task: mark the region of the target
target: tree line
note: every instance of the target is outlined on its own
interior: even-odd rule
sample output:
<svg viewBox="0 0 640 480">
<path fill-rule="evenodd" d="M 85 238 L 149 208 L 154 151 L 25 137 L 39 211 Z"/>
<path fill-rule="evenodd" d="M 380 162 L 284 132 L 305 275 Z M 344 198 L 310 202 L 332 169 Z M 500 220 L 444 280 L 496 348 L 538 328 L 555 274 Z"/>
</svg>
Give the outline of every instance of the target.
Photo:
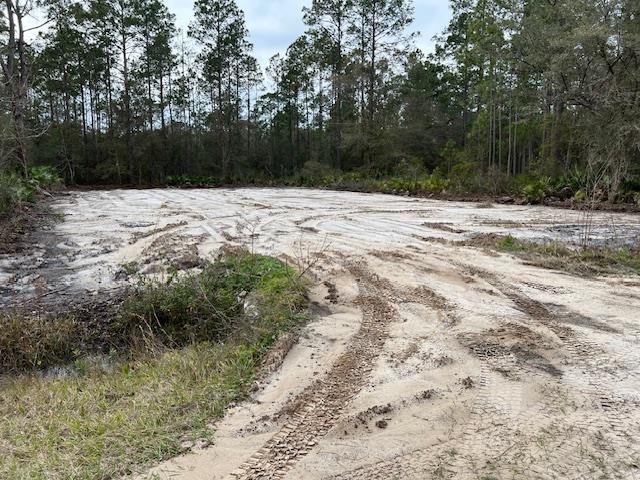
<svg viewBox="0 0 640 480">
<path fill-rule="evenodd" d="M 0 160 L 6 168 L 21 168 L 28 176 L 28 164 L 53 165 L 72 183 L 161 184 L 170 176 L 189 175 L 216 177 L 222 182 L 244 182 L 354 172 L 364 176 L 409 175 L 436 171 L 498 185 L 520 175 L 559 177 L 586 172 L 601 183 L 613 200 L 640 169 L 640 6 L 636 0 L 451 0 L 452 19 L 436 41 L 435 52 L 428 55 L 414 47 L 414 6 L 410 0 L 313 0 L 300 12 L 308 29 L 283 52 L 273 56 L 264 72 L 253 53 L 243 12 L 233 0 L 195 0 L 193 19 L 185 33 L 178 30 L 174 16 L 162 0 L 49 0 L 38 5 L 28 0 L 7 0 L 0 22 L 3 73 Z M 34 7 L 44 14 L 46 25 L 36 39 L 28 40 L 24 20 Z"/>
</svg>

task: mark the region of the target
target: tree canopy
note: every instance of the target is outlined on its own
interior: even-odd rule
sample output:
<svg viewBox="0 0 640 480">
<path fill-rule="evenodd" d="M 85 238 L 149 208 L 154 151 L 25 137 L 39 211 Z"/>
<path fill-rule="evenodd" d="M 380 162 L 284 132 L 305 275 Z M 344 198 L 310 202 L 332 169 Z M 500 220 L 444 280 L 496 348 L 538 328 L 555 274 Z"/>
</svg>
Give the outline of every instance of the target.
<svg viewBox="0 0 640 480">
<path fill-rule="evenodd" d="M 0 48 L 2 72 L 1 161 L 5 169 L 40 164 L 56 166 L 70 183 L 158 184 L 175 175 L 211 176 L 227 182 L 286 178 L 294 175 L 355 172 L 373 177 L 409 171 L 463 172 L 495 181 L 520 175 L 559 177 L 586 170 L 605 179 L 612 200 L 640 169 L 640 8 L 635 0 L 451 0 L 452 19 L 438 38 L 435 52 L 427 55 L 414 47 L 412 0 L 314 0 L 300 12 L 308 30 L 272 59 L 264 73 L 254 57 L 243 12 L 233 0 L 196 0 L 189 30 L 181 33 L 163 0 L 49 0 L 38 7 L 46 12 L 48 24 L 35 41 L 27 42 L 22 20 L 36 5 L 29 1 L 8 0 L 0 18 Z"/>
</svg>

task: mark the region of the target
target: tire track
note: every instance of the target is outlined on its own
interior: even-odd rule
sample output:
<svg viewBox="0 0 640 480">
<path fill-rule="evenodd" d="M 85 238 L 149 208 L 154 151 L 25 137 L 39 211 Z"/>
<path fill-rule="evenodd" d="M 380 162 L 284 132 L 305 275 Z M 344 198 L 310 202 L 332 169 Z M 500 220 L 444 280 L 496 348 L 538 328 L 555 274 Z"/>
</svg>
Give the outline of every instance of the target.
<svg viewBox="0 0 640 480">
<path fill-rule="evenodd" d="M 517 409 L 522 392 L 522 384 L 512 383 L 510 389 L 504 389 L 497 395 L 495 368 L 517 368 L 517 360 L 511 355 L 489 355 L 486 362 L 482 363 L 480 376 L 475 387 L 478 391 L 469 420 L 460 432 L 447 441 L 425 449 L 419 449 L 334 476 L 326 477 L 326 480 L 373 480 L 443 478 L 477 478 L 486 465 L 490 465 L 500 459 L 512 446 L 509 442 L 519 425 L 525 423 L 525 419 L 530 417 L 531 409 Z M 486 441 L 491 437 L 491 442 Z"/>
<path fill-rule="evenodd" d="M 615 351 L 607 351 L 596 343 L 583 338 L 574 330 L 562 324 L 560 317 L 552 312 L 543 304 L 525 295 L 486 272 L 482 272 L 482 277 L 513 302 L 516 307 L 531 319 L 547 327 L 562 342 L 570 360 L 570 366 L 580 369 L 586 378 L 584 384 L 573 385 L 574 391 L 569 393 L 575 396 L 584 396 L 589 403 L 571 417 L 564 415 L 558 418 L 548 433 L 548 437 L 559 436 L 561 440 L 550 440 L 553 446 L 530 464 L 545 465 L 546 475 L 553 474 L 572 479 L 593 478 L 600 475 L 612 478 L 629 478 L 629 470 L 623 467 L 637 465 L 640 458 L 640 428 L 637 423 L 640 416 L 640 398 L 636 389 L 626 387 L 622 382 L 631 376 L 634 381 L 639 377 L 634 371 L 622 377 L 619 364 L 624 364 L 633 353 L 628 347 Z"/>
<path fill-rule="evenodd" d="M 289 413 L 289 419 L 283 428 L 233 474 L 233 478 L 246 480 L 255 479 L 275 479 L 282 478 L 298 459 L 310 452 L 316 444 L 318 438 L 324 436 L 339 419 L 339 414 L 364 386 L 388 336 L 388 327 L 396 313 L 389 300 L 389 291 L 381 287 L 380 281 L 363 268 L 355 266 L 351 270 L 359 279 L 360 294 L 356 303 L 362 309 L 363 319 L 360 328 L 343 353 L 337 360 L 324 378 L 313 383 L 295 400 Z"/>
<path fill-rule="evenodd" d="M 574 330 L 561 323 L 559 318 L 544 305 L 528 297 L 489 274 L 474 269 L 475 273 L 496 288 L 529 318 L 541 324 L 561 341 L 573 367 L 581 368 L 587 376 L 587 385 L 574 391 L 562 382 L 554 372 L 523 360 L 498 343 L 467 345 L 481 361 L 481 372 L 477 387 L 479 391 L 473 406 L 469 421 L 461 434 L 441 445 L 414 451 L 326 478 L 332 480 L 454 478 L 528 478 L 546 480 L 554 478 L 581 479 L 601 478 L 632 479 L 640 463 L 640 427 L 638 423 L 640 401 L 637 393 L 615 388 L 616 370 L 612 364 L 616 357 L 627 357 L 625 352 L 609 353 L 596 343 L 580 337 Z M 537 384 L 544 394 L 538 401 L 523 407 L 524 384 L 521 379 L 526 379 L 527 384 Z M 507 389 L 498 387 L 500 381 L 496 371 L 511 380 Z M 575 406 L 571 403 L 582 396 L 587 405 Z"/>
</svg>

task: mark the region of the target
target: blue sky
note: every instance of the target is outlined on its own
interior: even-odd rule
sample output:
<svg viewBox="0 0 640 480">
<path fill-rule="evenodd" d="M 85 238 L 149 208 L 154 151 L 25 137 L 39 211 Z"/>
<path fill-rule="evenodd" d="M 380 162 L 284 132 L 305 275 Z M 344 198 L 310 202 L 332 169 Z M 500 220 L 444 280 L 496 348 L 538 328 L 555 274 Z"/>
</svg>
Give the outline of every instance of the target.
<svg viewBox="0 0 640 480">
<path fill-rule="evenodd" d="M 254 53 L 262 65 L 266 65 L 270 57 L 275 54 L 284 51 L 305 29 L 302 19 L 302 8 L 311 4 L 311 0 L 237 0 L 240 7 L 244 10 L 248 27 L 254 47 Z M 448 0 L 414 0 L 415 10 L 415 21 L 412 30 L 420 32 L 420 36 L 416 39 L 416 45 L 429 54 L 433 48 L 432 36 L 440 33 L 446 26 L 450 17 L 450 12 L 448 6 Z M 170 10 L 176 14 L 178 26 L 185 30 L 192 17 L 193 0 L 167 0 L 167 4 Z"/>
</svg>

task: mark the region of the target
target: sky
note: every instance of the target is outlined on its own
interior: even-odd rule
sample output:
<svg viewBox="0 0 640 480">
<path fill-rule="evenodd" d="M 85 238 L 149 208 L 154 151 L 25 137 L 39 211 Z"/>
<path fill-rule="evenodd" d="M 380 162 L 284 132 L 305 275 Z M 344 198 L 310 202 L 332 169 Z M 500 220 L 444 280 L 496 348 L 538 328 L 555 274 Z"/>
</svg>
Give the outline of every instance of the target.
<svg viewBox="0 0 640 480">
<path fill-rule="evenodd" d="M 311 0 L 237 0 L 239 6 L 245 12 L 246 22 L 254 48 L 254 54 L 262 65 L 266 66 L 270 57 L 278 53 L 283 53 L 290 44 L 306 29 L 302 21 L 302 7 L 311 5 Z M 448 0 L 414 0 L 415 12 L 415 20 L 411 30 L 421 32 L 415 42 L 417 47 L 427 53 L 432 53 L 434 44 L 432 40 L 433 36 L 442 32 L 448 23 L 451 15 L 448 6 Z M 167 0 L 167 4 L 170 11 L 176 14 L 178 26 L 185 31 L 192 18 L 193 0 Z"/>
</svg>

